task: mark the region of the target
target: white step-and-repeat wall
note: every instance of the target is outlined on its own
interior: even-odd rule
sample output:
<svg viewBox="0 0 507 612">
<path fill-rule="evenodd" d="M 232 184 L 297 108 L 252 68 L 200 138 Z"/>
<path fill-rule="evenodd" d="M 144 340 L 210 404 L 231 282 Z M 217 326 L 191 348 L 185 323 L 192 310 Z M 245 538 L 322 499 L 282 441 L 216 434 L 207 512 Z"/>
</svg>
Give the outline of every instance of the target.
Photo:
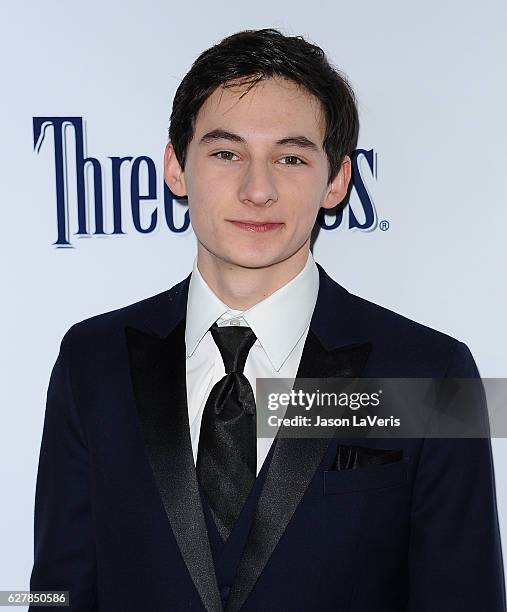
<svg viewBox="0 0 507 612">
<path fill-rule="evenodd" d="M 4 7 L 0 39 L 2 62 L 2 131 L 1 154 L 2 224 L 1 377 L 0 472 L 1 520 L 0 589 L 27 589 L 32 562 L 34 489 L 47 386 L 62 336 L 72 323 L 163 291 L 188 274 L 195 254 L 195 240 L 184 204 L 172 200 L 163 183 L 162 161 L 173 94 L 198 53 L 227 35 L 243 29 L 275 27 L 289 34 L 300 34 L 322 46 L 332 61 L 348 75 L 359 100 L 361 124 L 356 179 L 350 207 L 339 225 L 321 230 L 313 253 L 335 279 L 351 291 L 468 343 L 485 378 L 507 376 L 506 276 L 506 121 L 507 6 L 504 1 L 467 2 L 434 0 L 423 2 L 303 2 L 258 0 L 254 3 L 90 0 L 86 3 L 30 0 Z M 507 544 L 507 441 L 493 440 L 502 537 Z M 144 194 L 149 188 L 156 197 L 141 204 L 141 229 L 153 224 L 153 231 L 141 232 L 132 215 L 130 187 L 132 173 L 137 174 Z M 104 234 L 78 235 L 79 227 L 94 231 L 93 212 L 100 192 L 105 213 Z M 76 157 L 93 158 L 82 177 L 76 166 Z M 93 178 L 98 177 L 100 189 L 94 193 Z"/>
</svg>

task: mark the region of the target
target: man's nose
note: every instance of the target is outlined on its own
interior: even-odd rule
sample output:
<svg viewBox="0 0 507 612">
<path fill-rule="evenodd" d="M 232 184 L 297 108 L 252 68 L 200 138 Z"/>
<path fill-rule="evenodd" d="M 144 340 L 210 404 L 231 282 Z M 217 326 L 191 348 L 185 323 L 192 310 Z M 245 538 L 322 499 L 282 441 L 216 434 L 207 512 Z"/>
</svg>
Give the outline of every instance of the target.
<svg viewBox="0 0 507 612">
<path fill-rule="evenodd" d="M 250 161 L 244 173 L 240 187 L 239 196 L 240 200 L 245 203 L 253 204 L 257 206 L 268 206 L 277 201 L 278 197 L 273 175 L 273 171 L 266 162 L 256 162 Z"/>
</svg>

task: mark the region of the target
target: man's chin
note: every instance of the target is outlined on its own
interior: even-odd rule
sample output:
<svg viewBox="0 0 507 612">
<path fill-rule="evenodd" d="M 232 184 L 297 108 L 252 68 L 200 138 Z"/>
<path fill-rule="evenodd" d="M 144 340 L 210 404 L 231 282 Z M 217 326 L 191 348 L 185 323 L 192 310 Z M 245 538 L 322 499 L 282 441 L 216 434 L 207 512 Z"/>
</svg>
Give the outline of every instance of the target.
<svg viewBox="0 0 507 612">
<path fill-rule="evenodd" d="M 266 269 L 280 263 L 281 259 L 273 258 L 271 257 L 247 256 L 243 255 L 236 257 L 227 259 L 227 263 L 246 269 Z"/>
<path fill-rule="evenodd" d="M 228 253 L 226 257 L 224 257 L 223 261 L 230 265 L 233 265 L 245 269 L 267 269 L 272 268 L 280 264 L 287 263 L 296 254 L 291 255 L 284 252 L 271 253 L 248 252 L 243 249 L 242 251 L 234 254 Z"/>
<path fill-rule="evenodd" d="M 266 248 L 259 248 L 255 249 L 243 244 L 233 244 L 229 243 L 226 251 L 219 249 L 206 248 L 203 244 L 203 255 L 206 254 L 212 257 L 218 265 L 223 264 L 227 266 L 232 266 L 244 269 L 268 269 L 288 261 L 298 253 L 288 249 L 278 248 L 272 248 L 279 245 L 273 244 L 274 240 L 271 245 L 265 245 Z"/>
<path fill-rule="evenodd" d="M 241 247 L 233 250 L 231 249 L 226 253 L 215 252 L 214 254 L 217 259 L 227 265 L 247 269 L 257 269 L 268 268 L 284 260 L 283 255 L 271 252 L 269 253 L 265 252 L 253 251 Z"/>
</svg>

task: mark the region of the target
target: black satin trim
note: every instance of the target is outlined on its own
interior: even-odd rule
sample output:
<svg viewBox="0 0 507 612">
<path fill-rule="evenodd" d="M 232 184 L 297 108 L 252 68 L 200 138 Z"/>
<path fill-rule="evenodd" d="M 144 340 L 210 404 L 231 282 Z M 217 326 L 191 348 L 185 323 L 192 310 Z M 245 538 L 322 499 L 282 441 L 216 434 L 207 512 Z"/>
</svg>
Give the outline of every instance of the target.
<svg viewBox="0 0 507 612">
<path fill-rule="evenodd" d="M 273 455 L 245 548 L 227 604 L 224 612 L 238 612 L 244 604 L 286 528 L 321 462 L 332 439 L 300 439 L 277 437 Z M 371 343 L 338 348 L 329 351 L 324 348 L 315 334 L 310 328 L 306 341 L 297 375 L 300 378 L 327 377 L 359 377 L 367 362 L 371 349 Z"/>
<path fill-rule="evenodd" d="M 206 609 L 210 612 L 221 612 L 222 608 L 198 485 L 193 457 L 189 427 L 186 390 L 185 341 L 185 318 L 173 330 L 165 340 L 129 327 L 125 327 L 134 393 L 147 453 L 161 499 L 185 563 Z"/>
</svg>

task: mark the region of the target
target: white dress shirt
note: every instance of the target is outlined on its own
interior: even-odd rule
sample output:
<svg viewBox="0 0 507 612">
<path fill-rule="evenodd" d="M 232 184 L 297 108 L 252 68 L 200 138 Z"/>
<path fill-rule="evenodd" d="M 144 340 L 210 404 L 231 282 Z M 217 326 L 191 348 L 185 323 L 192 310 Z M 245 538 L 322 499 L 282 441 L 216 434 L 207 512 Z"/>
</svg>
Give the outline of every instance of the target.
<svg viewBox="0 0 507 612">
<path fill-rule="evenodd" d="M 302 271 L 288 283 L 263 300 L 244 311 L 231 309 L 218 298 L 203 278 L 197 266 L 197 257 L 194 262 L 190 281 L 187 305 L 185 334 L 187 397 L 190 431 L 194 460 L 196 465 L 201 420 L 206 401 L 213 387 L 225 374 L 223 360 L 209 329 L 215 321 L 219 325 L 247 325 L 253 330 L 257 338 L 249 352 L 245 365 L 244 372 L 256 396 L 256 378 L 276 378 L 295 379 L 316 301 L 319 287 L 319 272 L 310 251 L 306 264 Z M 257 437 L 257 470 L 258 474 L 274 439 Z"/>
</svg>

